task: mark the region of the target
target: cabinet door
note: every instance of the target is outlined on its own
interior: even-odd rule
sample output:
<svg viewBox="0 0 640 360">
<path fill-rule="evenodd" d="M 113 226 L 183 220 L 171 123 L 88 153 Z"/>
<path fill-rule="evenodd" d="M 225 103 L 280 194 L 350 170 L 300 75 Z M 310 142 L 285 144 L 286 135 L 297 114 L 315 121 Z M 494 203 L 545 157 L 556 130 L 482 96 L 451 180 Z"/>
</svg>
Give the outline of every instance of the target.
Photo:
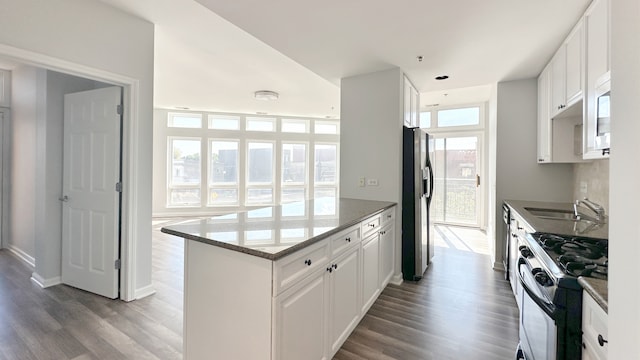
<svg viewBox="0 0 640 360">
<path fill-rule="evenodd" d="M 379 270 L 379 234 L 376 233 L 365 240 L 362 249 L 362 278 L 363 282 L 362 289 L 362 314 L 364 314 L 374 302 L 380 291 Z"/>
<path fill-rule="evenodd" d="M 360 248 L 356 247 L 337 260 L 332 262 L 332 270 L 329 276 L 330 293 L 330 334 L 331 354 L 335 354 L 357 324 L 360 315 L 358 283 L 359 281 L 359 260 Z"/>
<path fill-rule="evenodd" d="M 275 330 L 275 358 L 282 360 L 292 360 L 305 359 L 314 360 L 327 359 L 325 338 L 326 330 L 326 316 L 327 312 L 326 301 L 327 288 L 326 284 L 328 271 L 321 269 L 298 286 L 293 287 L 276 298 L 275 305 L 275 311 L 276 317 L 274 326 Z"/>
<path fill-rule="evenodd" d="M 583 84 L 584 72 L 583 61 L 584 55 L 583 46 L 584 42 L 583 31 L 584 26 L 582 21 L 580 21 L 569 36 L 566 42 L 566 74 L 565 97 L 566 105 L 569 106 L 581 99 L 583 94 Z"/>
<path fill-rule="evenodd" d="M 550 75 L 551 87 L 551 107 L 550 109 L 551 117 L 553 117 L 566 107 L 565 98 L 566 68 L 566 47 L 562 46 L 561 47 L 551 61 L 551 71 Z"/>
<path fill-rule="evenodd" d="M 395 243 L 395 226 L 392 224 L 384 228 L 380 233 L 380 242 L 379 246 L 380 256 L 380 262 L 379 266 L 380 270 L 380 289 L 382 290 L 388 283 L 393 275 L 394 267 Z"/>
<path fill-rule="evenodd" d="M 412 86 L 410 87 L 411 91 L 411 105 L 410 112 L 411 126 L 413 127 L 417 127 L 419 123 L 419 94 L 416 88 Z"/>
<path fill-rule="evenodd" d="M 546 67 L 538 78 L 538 114 L 537 141 L 538 155 L 537 159 L 538 163 L 551 162 L 551 135 L 551 119 L 549 110 L 550 94 L 549 67 Z"/>
</svg>

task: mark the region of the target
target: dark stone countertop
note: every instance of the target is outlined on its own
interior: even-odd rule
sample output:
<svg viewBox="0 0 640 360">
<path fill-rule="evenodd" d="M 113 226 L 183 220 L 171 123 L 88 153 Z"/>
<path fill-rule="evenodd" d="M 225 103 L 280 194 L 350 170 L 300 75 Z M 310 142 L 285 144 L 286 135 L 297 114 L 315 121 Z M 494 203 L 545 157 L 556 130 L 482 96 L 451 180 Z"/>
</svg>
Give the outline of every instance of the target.
<svg viewBox="0 0 640 360">
<path fill-rule="evenodd" d="M 605 280 L 586 277 L 579 277 L 578 281 L 583 288 L 602 308 L 608 314 L 608 281 Z"/>
<path fill-rule="evenodd" d="M 192 240 L 272 260 L 276 260 L 359 223 L 368 218 L 396 205 L 396 203 L 390 202 L 341 198 L 321 198 L 319 199 L 296 202 L 225 215 L 194 219 L 161 228 L 162 232 Z"/>
<path fill-rule="evenodd" d="M 563 235 L 590 237 L 604 239 L 608 239 L 608 223 L 602 224 L 584 223 L 573 221 L 543 218 L 538 217 L 530 213 L 526 208 L 541 209 L 556 209 L 560 210 L 573 211 L 573 203 L 568 203 L 546 202 L 514 200 L 505 200 L 504 202 L 520 215 L 535 232 L 542 232 Z"/>
</svg>

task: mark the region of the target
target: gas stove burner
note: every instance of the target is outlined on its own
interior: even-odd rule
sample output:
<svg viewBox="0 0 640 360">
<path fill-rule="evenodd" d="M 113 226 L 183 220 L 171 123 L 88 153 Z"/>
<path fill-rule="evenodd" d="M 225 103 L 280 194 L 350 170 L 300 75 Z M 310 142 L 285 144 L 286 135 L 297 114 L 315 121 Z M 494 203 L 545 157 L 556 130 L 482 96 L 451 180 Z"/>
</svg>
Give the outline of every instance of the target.
<svg viewBox="0 0 640 360">
<path fill-rule="evenodd" d="M 608 260 L 598 261 L 581 256 L 574 253 L 560 255 L 557 260 L 562 267 L 568 274 L 576 277 L 581 276 L 599 278 L 606 280 L 608 275 Z"/>
<path fill-rule="evenodd" d="M 556 252 L 563 254 L 573 254 L 584 257 L 590 259 L 597 259 L 603 257 L 603 249 L 595 244 L 591 244 L 580 241 L 569 241 L 560 245 L 560 250 Z"/>
</svg>

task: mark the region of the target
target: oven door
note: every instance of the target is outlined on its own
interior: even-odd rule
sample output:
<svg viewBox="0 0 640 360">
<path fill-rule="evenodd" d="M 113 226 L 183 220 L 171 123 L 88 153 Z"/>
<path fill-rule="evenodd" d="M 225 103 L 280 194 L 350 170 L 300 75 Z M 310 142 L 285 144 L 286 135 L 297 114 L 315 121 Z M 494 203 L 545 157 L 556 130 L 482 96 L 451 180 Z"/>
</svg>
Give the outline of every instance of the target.
<svg viewBox="0 0 640 360">
<path fill-rule="evenodd" d="M 556 359 L 557 349 L 557 329 L 555 319 L 556 319 L 557 309 L 549 299 L 544 295 L 534 277 L 535 272 L 540 270 L 538 269 L 534 270 L 524 258 L 520 257 L 518 261 L 518 269 L 519 281 L 522 287 L 521 295 L 520 326 L 519 336 L 520 338 L 520 344 L 526 360 L 552 360 Z"/>
</svg>

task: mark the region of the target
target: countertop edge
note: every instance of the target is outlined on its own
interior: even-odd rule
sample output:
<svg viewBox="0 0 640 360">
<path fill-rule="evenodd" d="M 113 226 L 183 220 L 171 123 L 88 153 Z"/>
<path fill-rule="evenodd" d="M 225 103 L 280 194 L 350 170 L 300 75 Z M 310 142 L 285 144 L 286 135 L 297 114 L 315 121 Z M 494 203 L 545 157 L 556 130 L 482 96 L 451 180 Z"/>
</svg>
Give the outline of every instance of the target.
<svg viewBox="0 0 640 360">
<path fill-rule="evenodd" d="M 600 306 L 608 315 L 608 282 L 605 280 L 583 277 L 578 277 L 578 282 L 583 288 Z"/>
<path fill-rule="evenodd" d="M 227 249 L 273 261 L 275 261 L 327 238 L 346 229 L 359 223 L 368 218 L 379 214 L 397 205 L 395 202 L 388 202 L 388 204 L 379 209 L 361 217 L 321 234 L 312 237 L 300 243 L 276 253 L 268 253 L 253 249 L 248 248 L 241 246 L 218 241 L 202 237 L 165 228 L 161 228 L 161 232 L 183 238 L 187 240 L 197 241 L 202 243 Z"/>
</svg>

